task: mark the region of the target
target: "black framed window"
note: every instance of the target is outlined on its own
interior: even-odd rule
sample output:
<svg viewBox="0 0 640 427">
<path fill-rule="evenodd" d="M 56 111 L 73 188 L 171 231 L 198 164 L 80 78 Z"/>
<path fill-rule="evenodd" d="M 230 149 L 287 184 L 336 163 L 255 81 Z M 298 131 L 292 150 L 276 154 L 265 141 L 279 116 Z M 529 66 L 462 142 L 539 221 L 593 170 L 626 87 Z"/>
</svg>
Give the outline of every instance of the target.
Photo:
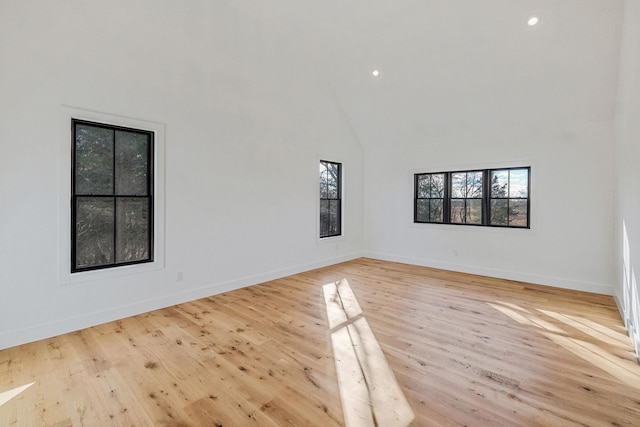
<svg viewBox="0 0 640 427">
<path fill-rule="evenodd" d="M 529 179 L 530 169 L 526 168 L 521 168 L 515 169 L 512 168 L 508 169 L 496 169 L 490 171 L 491 194 L 490 195 L 490 224 L 496 226 L 525 227 L 529 227 Z"/>
<path fill-rule="evenodd" d="M 337 236 L 341 235 L 341 219 L 342 165 L 339 163 L 321 160 L 320 165 L 319 183 L 320 187 L 320 228 L 319 232 L 320 238 Z"/>
<path fill-rule="evenodd" d="M 530 167 L 491 169 L 415 174 L 414 195 L 414 223 L 436 223 L 477 225 L 518 228 L 530 228 Z"/>
<path fill-rule="evenodd" d="M 483 224 L 482 198 L 483 192 L 483 171 L 466 171 L 464 172 L 451 172 L 450 222 L 460 224 Z"/>
<path fill-rule="evenodd" d="M 433 222 L 440 223 L 444 222 L 445 181 L 445 173 L 435 173 L 433 174 L 415 174 L 416 197 L 415 210 L 415 218 L 416 222 Z"/>
<path fill-rule="evenodd" d="M 78 272 L 153 261 L 153 156 L 154 136 L 153 132 L 72 119 L 72 142 L 71 259 L 71 272 Z"/>
</svg>

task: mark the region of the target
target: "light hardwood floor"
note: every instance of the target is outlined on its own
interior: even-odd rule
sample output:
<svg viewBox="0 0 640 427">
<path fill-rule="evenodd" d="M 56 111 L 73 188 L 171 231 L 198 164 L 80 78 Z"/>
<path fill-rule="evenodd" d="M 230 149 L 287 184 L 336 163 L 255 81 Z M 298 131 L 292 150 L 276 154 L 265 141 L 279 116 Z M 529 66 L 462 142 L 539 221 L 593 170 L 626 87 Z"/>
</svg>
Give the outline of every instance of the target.
<svg viewBox="0 0 640 427">
<path fill-rule="evenodd" d="M 610 297 L 368 259 L 357 260 L 206 298 L 41 341 L 0 351 L 0 396 L 14 389 L 16 396 L 0 405 L 0 426 L 338 426 L 345 425 L 322 286 L 346 277 L 415 416 L 412 426 L 640 426 L 640 369 L 614 303 Z"/>
</svg>

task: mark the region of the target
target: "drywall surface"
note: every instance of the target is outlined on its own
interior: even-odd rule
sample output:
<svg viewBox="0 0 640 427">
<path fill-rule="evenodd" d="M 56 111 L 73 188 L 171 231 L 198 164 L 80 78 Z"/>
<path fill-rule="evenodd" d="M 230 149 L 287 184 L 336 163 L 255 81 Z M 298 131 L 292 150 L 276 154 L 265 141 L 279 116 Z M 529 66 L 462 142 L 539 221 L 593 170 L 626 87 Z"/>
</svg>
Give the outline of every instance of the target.
<svg viewBox="0 0 640 427">
<path fill-rule="evenodd" d="M 636 275 L 640 270 L 640 169 L 638 165 L 640 160 L 640 4 L 636 1 L 626 1 L 621 50 L 618 96 L 616 116 L 616 164 L 617 180 L 615 230 L 616 253 L 615 268 L 616 277 L 615 288 L 615 296 L 637 352 L 640 354 L 640 295 Z"/>
<path fill-rule="evenodd" d="M 615 126 L 614 121 L 623 2 L 561 2 L 542 2 L 535 5 L 514 2 L 500 3 L 500 10 L 476 3 L 459 4 L 460 9 L 441 3 L 439 13 L 432 16 L 429 37 L 407 37 L 400 46 L 419 45 L 417 60 L 394 60 L 370 91 L 351 84 L 351 91 L 367 97 L 345 96 L 345 102 L 365 149 L 365 250 L 370 256 L 613 295 L 614 263 Z M 413 174 L 418 173 L 495 168 L 511 166 L 531 166 L 531 229 L 523 230 L 413 223 Z M 639 180 L 629 165 L 624 180 L 632 187 Z M 540 23 L 534 27 L 526 26 L 526 16 L 539 15 Z M 373 127 L 357 126 L 368 118 L 375 118 Z M 396 119 L 390 122 L 380 119 L 388 114 Z M 636 190 L 630 198 L 637 204 Z M 637 92 L 626 95 L 637 99 Z M 629 163 L 634 156 L 624 155 Z"/>
<path fill-rule="evenodd" d="M 440 144 L 431 144 L 400 152 L 391 150 L 368 150 L 365 159 L 365 176 L 366 246 L 369 256 L 466 272 L 607 294 L 612 294 L 613 258 L 612 226 L 613 216 L 613 155 L 612 151 L 613 125 L 609 123 L 591 123 L 583 127 L 562 129 L 542 134 L 476 136 Z M 531 166 L 531 229 L 509 229 L 461 225 L 417 224 L 413 222 L 414 173 L 467 170 L 517 166 Z"/>
<path fill-rule="evenodd" d="M 293 37 L 277 14 L 277 8 L 246 7 L 235 2 L 192 1 L 187 4 L 170 1 L 85 2 L 11 1 L 0 3 L 0 270 L 0 348 L 6 347 L 354 257 L 362 247 L 362 151 L 302 38 Z M 122 268 L 110 273 L 69 275 L 70 121 L 78 116 L 126 125 L 147 125 L 158 131 L 158 182 L 159 220 L 156 224 L 158 260 L 152 268 Z M 341 238 L 318 241 L 318 162 L 320 158 L 341 162 L 344 168 L 344 234 Z"/>
</svg>

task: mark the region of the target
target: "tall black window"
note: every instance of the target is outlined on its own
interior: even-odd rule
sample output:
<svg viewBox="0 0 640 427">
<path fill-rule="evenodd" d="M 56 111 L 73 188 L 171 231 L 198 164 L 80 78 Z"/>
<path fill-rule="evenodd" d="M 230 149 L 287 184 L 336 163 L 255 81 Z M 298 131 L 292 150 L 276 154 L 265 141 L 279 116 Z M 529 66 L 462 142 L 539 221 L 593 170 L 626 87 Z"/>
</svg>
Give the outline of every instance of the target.
<svg viewBox="0 0 640 427">
<path fill-rule="evenodd" d="M 483 184 L 483 171 L 466 171 L 464 172 L 457 172 L 451 173 L 451 194 L 450 219 L 452 223 L 463 224 L 482 224 L 482 206 Z"/>
<path fill-rule="evenodd" d="M 72 120 L 73 149 L 72 154 L 72 200 L 71 271 L 76 272 L 153 261 L 153 132 L 114 126 L 78 120 Z"/>
<path fill-rule="evenodd" d="M 438 223 L 480 225 L 501 227 L 530 228 L 530 167 L 510 168 L 415 174 L 414 209 L 414 223 Z"/>
<path fill-rule="evenodd" d="M 444 222 L 445 179 L 445 173 L 436 173 L 432 174 L 416 174 L 415 179 L 416 194 L 415 209 L 415 222 L 431 222 L 440 223 Z"/>
<path fill-rule="evenodd" d="M 320 189 L 320 236 L 321 238 L 341 235 L 341 172 L 342 164 L 323 160 L 320 163 L 320 175 L 319 179 Z"/>
<path fill-rule="evenodd" d="M 490 171 L 491 194 L 490 197 L 490 224 L 498 226 L 528 227 L 529 223 L 529 169 L 519 168 L 521 169 L 499 169 Z"/>
</svg>

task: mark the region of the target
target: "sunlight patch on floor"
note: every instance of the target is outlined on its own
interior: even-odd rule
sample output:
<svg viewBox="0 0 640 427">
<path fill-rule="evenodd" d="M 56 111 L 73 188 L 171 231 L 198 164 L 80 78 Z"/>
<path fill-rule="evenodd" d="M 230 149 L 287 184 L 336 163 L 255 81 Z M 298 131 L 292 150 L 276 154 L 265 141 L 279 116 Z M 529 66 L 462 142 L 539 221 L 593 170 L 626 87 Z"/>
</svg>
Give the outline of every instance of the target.
<svg viewBox="0 0 640 427">
<path fill-rule="evenodd" d="M 628 362 L 613 355 L 594 344 L 584 341 L 553 334 L 542 333 L 553 341 L 574 354 L 591 363 L 628 385 L 636 388 L 640 388 L 640 374 L 635 363 L 631 366 Z"/>
<path fill-rule="evenodd" d="M 577 329 L 603 342 L 623 348 L 628 348 L 630 341 L 629 337 L 623 334 L 618 333 L 595 322 L 575 316 L 571 316 L 558 313 L 547 310 L 543 310 L 539 309 L 540 312 L 546 314 L 546 315 Z"/>
<path fill-rule="evenodd" d="M 34 382 L 28 384 L 3 392 L 0 393 L 0 406 L 4 405 L 6 403 L 21 393 L 34 384 Z"/>
<path fill-rule="evenodd" d="M 530 313 L 523 309 L 520 309 L 521 313 L 515 310 L 514 309 L 513 304 L 504 303 L 499 301 L 496 304 L 488 303 L 493 308 L 503 313 L 522 324 L 529 325 L 559 333 L 563 333 L 564 331 L 552 324 Z"/>
<path fill-rule="evenodd" d="M 396 380 L 376 339 L 346 279 L 323 286 L 328 319 L 331 331 L 331 338 L 346 427 L 396 426 L 401 427 L 409 425 L 415 416 Z"/>
<path fill-rule="evenodd" d="M 605 347 L 623 348 L 631 351 L 628 339 L 621 334 L 595 322 L 575 316 L 567 315 L 548 310 L 537 309 L 539 314 L 535 314 L 522 309 L 515 309 L 512 304 L 508 304 L 497 301 L 488 305 L 519 323 L 539 328 L 541 334 L 545 336 L 560 346 L 586 361 L 598 367 L 621 381 L 635 388 L 640 388 L 640 370 L 634 361 L 625 359 L 605 349 Z M 567 326 L 578 330 L 594 339 L 596 343 L 568 337 L 568 333 L 563 329 L 542 318 L 542 315 L 560 322 Z"/>
</svg>

